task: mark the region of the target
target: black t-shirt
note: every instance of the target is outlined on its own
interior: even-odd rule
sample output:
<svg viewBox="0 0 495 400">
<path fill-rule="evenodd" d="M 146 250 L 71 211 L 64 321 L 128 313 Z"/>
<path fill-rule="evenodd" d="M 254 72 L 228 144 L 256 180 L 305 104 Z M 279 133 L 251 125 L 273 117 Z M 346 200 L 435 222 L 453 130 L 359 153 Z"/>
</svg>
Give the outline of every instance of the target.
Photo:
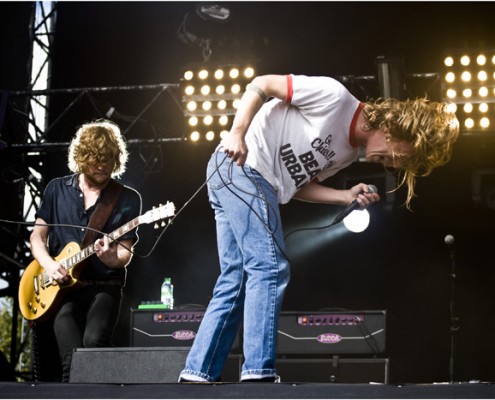
<svg viewBox="0 0 495 400">
<path fill-rule="evenodd" d="M 47 224 L 58 224 L 71 226 L 49 226 L 49 232 L 48 243 L 50 255 L 56 257 L 68 243 L 75 242 L 81 246 L 85 233 L 85 229 L 94 210 L 101 198 L 101 194 L 96 203 L 86 211 L 84 207 L 84 201 L 82 192 L 79 187 L 77 174 L 54 179 L 48 183 L 45 189 L 42 203 L 36 214 L 37 218 L 42 218 Z M 140 215 L 142 203 L 140 194 L 130 187 L 124 186 L 122 191 L 108 220 L 102 231 L 106 233 L 112 232 Z M 125 278 L 125 268 L 111 269 L 104 264 L 93 254 L 88 258 L 89 262 L 81 272 L 80 278 L 96 280 Z M 137 227 L 123 235 L 119 240 L 128 239 L 138 242 Z M 101 233 L 97 237 L 102 237 Z"/>
</svg>

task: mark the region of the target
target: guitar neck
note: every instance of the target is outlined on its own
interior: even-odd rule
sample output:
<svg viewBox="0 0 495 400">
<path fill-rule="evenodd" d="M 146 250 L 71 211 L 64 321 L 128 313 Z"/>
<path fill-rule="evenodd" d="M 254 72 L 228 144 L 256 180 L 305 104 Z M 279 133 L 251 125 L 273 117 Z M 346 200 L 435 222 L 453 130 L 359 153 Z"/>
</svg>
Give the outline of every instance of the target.
<svg viewBox="0 0 495 400">
<path fill-rule="evenodd" d="M 71 256 L 62 261 L 61 264 L 66 268 L 64 269 L 69 270 L 76 265 L 81 262 L 95 253 L 94 244 L 93 243 Z M 137 217 L 107 235 L 109 238 L 111 243 L 121 237 L 128 232 L 137 227 L 140 223 L 140 217 Z"/>
</svg>

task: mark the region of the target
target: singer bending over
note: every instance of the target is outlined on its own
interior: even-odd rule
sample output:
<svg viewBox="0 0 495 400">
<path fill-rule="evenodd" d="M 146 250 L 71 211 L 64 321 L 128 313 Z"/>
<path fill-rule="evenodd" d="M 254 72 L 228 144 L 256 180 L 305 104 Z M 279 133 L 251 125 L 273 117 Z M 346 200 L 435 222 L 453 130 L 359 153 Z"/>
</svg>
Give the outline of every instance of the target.
<svg viewBox="0 0 495 400">
<path fill-rule="evenodd" d="M 364 147 L 367 161 L 403 171 L 398 185 L 407 185 L 407 207 L 414 196 L 415 177 L 428 175 L 434 168 L 448 162 L 453 145 L 458 136 L 458 122 L 454 114 L 448 111 L 446 105 L 422 99 L 402 101 L 390 99 L 361 103 L 341 84 L 332 78 L 291 75 L 266 75 L 255 78 L 245 91 L 230 131 L 211 157 L 207 169 L 209 201 L 215 213 L 221 272 L 216 284 L 213 295 L 180 377 L 179 381 L 210 382 L 217 381 L 242 320 L 243 324 L 243 350 L 245 361 L 242 367 L 241 381 L 278 381 L 275 368 L 277 327 L 283 297 L 290 275 L 278 205 L 286 203 L 292 199 L 348 206 L 355 201 L 361 209 L 381 198 L 370 190 L 364 182 L 345 190 L 330 188 L 319 183 L 355 161 L 360 147 Z"/>
<path fill-rule="evenodd" d="M 68 243 L 75 242 L 82 248 L 93 246 L 95 253 L 88 258 L 79 278 L 80 287 L 67 287 L 61 304 L 53 313 L 54 317 L 35 326 L 48 337 L 49 328 L 53 328 L 62 366 L 62 381 L 69 381 L 72 353 L 75 348 L 90 347 L 111 347 L 113 334 L 120 310 L 122 291 L 126 276 L 126 267 L 133 257 L 129 250 L 138 240 L 136 229 L 122 235 L 118 242 L 109 243 L 108 236 L 96 235 L 80 227 L 96 227 L 89 219 L 94 215 L 98 215 L 100 230 L 106 233 L 112 232 L 141 214 L 141 196 L 137 191 L 118 183 L 112 178 L 121 175 L 125 170 L 128 154 L 119 127 L 110 121 L 98 120 L 81 126 L 70 143 L 68 165 L 73 174 L 50 181 L 45 189 L 43 201 L 36 215 L 36 225 L 30 237 L 32 254 L 55 284 L 63 285 L 71 279 L 66 269 L 52 258 L 58 255 Z M 85 230 L 89 236 L 85 237 Z"/>
</svg>

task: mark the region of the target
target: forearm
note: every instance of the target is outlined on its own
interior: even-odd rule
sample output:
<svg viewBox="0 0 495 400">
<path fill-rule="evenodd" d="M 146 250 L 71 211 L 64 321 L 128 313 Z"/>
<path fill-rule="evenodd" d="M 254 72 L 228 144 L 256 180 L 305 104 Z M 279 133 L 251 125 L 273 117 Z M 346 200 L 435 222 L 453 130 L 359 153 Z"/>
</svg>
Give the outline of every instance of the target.
<svg viewBox="0 0 495 400">
<path fill-rule="evenodd" d="M 352 203 L 353 197 L 349 190 L 340 190 L 324 186 L 315 182 L 311 182 L 305 186 L 297 192 L 293 197 L 298 200 L 315 203 L 322 203 L 340 205 L 344 206 Z"/>
</svg>

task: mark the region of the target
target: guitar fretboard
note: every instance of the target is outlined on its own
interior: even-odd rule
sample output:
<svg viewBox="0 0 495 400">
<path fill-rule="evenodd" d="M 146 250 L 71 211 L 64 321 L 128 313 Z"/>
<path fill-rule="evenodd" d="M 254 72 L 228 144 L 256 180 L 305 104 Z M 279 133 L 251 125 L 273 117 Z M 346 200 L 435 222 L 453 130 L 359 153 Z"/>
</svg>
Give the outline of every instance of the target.
<svg viewBox="0 0 495 400">
<path fill-rule="evenodd" d="M 72 267 L 81 262 L 90 256 L 95 253 L 94 244 L 92 244 L 87 247 L 81 250 L 75 254 L 63 260 L 61 263 L 67 271 L 72 268 Z M 133 229 L 139 225 L 139 217 L 135 218 L 114 231 L 107 235 L 109 238 L 111 243 Z"/>
</svg>

